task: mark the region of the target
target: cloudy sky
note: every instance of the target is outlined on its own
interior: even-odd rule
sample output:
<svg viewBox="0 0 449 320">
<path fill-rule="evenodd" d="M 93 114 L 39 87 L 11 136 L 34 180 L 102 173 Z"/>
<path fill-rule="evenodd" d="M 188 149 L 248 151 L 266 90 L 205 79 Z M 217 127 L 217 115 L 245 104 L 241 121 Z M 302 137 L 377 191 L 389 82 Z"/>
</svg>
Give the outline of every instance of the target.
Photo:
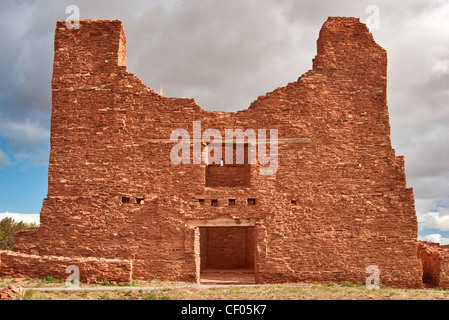
<svg viewBox="0 0 449 320">
<path fill-rule="evenodd" d="M 204 0 L 130 0 L 124 1 L 0 0 L 0 218 L 11 213 L 26 214 L 38 214 L 47 191 L 47 182 L 51 101 L 51 87 L 54 29 L 57 20 L 65 20 L 70 14 L 65 11 L 69 5 L 78 5 L 81 19 L 119 19 L 124 23 L 128 44 L 128 70 L 139 77 L 152 89 L 163 92 L 165 96 L 192 97 L 203 109 L 230 111 L 245 109 L 258 96 L 293 81 L 312 67 L 312 60 L 316 54 L 316 42 L 320 28 L 328 16 L 353 16 L 370 25 L 376 42 L 388 51 L 388 99 L 392 142 L 397 155 L 405 155 L 407 185 L 414 188 L 420 238 L 447 244 L 449 240 L 449 1 L 410 0 L 404 1 L 358 1 L 230 0 L 226 1 Z M 369 10 L 373 6 L 379 10 Z"/>
</svg>

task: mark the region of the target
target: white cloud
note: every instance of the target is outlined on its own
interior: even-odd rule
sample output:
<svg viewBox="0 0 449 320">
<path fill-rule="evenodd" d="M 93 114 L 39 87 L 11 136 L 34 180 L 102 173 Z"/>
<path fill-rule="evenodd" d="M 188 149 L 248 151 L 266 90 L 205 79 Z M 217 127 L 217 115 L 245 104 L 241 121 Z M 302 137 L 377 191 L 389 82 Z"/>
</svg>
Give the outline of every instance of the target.
<svg viewBox="0 0 449 320">
<path fill-rule="evenodd" d="M 437 229 L 443 231 L 449 231 L 449 208 L 439 207 L 437 212 L 429 212 L 422 214 L 418 214 L 417 216 L 420 229 L 425 229 L 423 228 L 432 229 Z"/>
<path fill-rule="evenodd" d="M 418 240 L 424 241 L 428 241 L 438 243 L 441 245 L 445 245 L 449 244 L 449 238 L 445 238 L 443 237 L 439 234 L 430 234 L 423 237 L 418 237 Z"/>
<path fill-rule="evenodd" d="M 40 220 L 40 215 L 38 214 L 30 214 L 12 213 L 7 212 L 5 213 L 0 213 L 0 221 L 8 217 L 12 218 L 15 222 L 18 222 L 22 221 L 26 223 L 35 223 L 39 224 Z"/>
</svg>

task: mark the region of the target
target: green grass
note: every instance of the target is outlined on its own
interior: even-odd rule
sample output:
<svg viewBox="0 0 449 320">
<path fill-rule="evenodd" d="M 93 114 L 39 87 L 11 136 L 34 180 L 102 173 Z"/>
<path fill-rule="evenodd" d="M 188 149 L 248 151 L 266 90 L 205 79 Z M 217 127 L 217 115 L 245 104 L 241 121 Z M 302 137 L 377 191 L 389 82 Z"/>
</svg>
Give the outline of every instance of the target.
<svg viewBox="0 0 449 320">
<path fill-rule="evenodd" d="M 98 283 L 102 286 L 115 286 L 116 284 L 115 282 L 111 282 L 107 280 L 102 281 L 104 282 Z"/>
<path fill-rule="evenodd" d="M 118 285 L 121 286 L 127 286 L 134 287 L 139 285 L 139 282 L 136 280 L 134 280 L 130 283 L 123 283 Z"/>
<path fill-rule="evenodd" d="M 34 295 L 35 297 L 36 291 L 32 290 L 31 290 L 27 290 L 24 295 L 23 300 L 33 300 Z"/>
<path fill-rule="evenodd" d="M 41 278 L 41 282 L 46 283 L 56 283 L 61 281 L 55 279 L 55 278 L 51 276 L 48 276 L 46 277 L 42 279 Z"/>
<path fill-rule="evenodd" d="M 353 287 L 354 285 L 354 284 L 346 282 L 339 282 L 339 286 L 344 287 Z"/>
</svg>

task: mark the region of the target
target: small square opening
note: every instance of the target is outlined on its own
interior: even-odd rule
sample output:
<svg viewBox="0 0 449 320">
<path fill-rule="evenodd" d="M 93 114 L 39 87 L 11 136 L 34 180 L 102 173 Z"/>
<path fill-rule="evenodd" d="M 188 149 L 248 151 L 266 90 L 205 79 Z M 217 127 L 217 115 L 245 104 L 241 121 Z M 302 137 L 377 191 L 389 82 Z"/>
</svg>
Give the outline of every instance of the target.
<svg viewBox="0 0 449 320">
<path fill-rule="evenodd" d="M 137 205 L 138 204 L 144 204 L 144 198 L 136 198 Z"/>
<path fill-rule="evenodd" d="M 236 204 L 236 199 L 229 199 L 229 206 L 235 206 Z"/>
<path fill-rule="evenodd" d="M 201 205 L 204 205 L 205 201 L 204 199 L 198 199 L 198 203 Z"/>
<path fill-rule="evenodd" d="M 211 206 L 218 206 L 218 200 L 211 200 Z"/>
<path fill-rule="evenodd" d="M 126 196 L 122 196 L 122 203 L 123 203 L 127 204 L 130 203 L 130 197 Z"/>
<path fill-rule="evenodd" d="M 256 199 L 252 198 L 248 198 L 247 203 L 249 205 L 255 205 L 256 203 Z"/>
<path fill-rule="evenodd" d="M 297 201 L 295 200 L 291 200 L 291 204 L 293 205 L 297 205 Z"/>
</svg>

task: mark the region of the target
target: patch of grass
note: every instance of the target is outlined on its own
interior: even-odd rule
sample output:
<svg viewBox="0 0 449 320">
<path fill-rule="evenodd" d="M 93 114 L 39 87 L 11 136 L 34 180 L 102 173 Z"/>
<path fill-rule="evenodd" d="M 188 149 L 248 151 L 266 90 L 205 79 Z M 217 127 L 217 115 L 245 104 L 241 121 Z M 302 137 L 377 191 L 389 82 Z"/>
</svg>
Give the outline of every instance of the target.
<svg viewBox="0 0 449 320">
<path fill-rule="evenodd" d="M 34 296 L 36 295 L 36 291 L 32 290 L 27 290 L 24 295 L 23 300 L 33 300 Z"/>
<path fill-rule="evenodd" d="M 322 286 L 317 288 L 322 291 L 327 292 L 331 291 L 331 288 L 327 286 Z"/>
<path fill-rule="evenodd" d="M 116 284 L 107 280 L 105 280 L 99 284 L 102 286 L 113 286 Z"/>
<path fill-rule="evenodd" d="M 284 289 L 288 292 L 295 293 L 303 292 L 303 288 L 298 286 L 294 286 L 290 287 L 287 287 Z"/>
<path fill-rule="evenodd" d="M 110 300 L 109 294 L 108 292 L 104 292 L 100 295 L 100 299 L 103 300 Z"/>
<path fill-rule="evenodd" d="M 52 276 L 48 276 L 46 277 L 42 279 L 41 278 L 41 282 L 46 283 L 55 283 L 59 281 L 57 280 L 53 277 Z"/>
<path fill-rule="evenodd" d="M 344 287 L 353 287 L 354 285 L 354 284 L 347 282 L 339 282 L 339 284 L 338 282 L 339 286 Z"/>
<path fill-rule="evenodd" d="M 133 287 L 138 286 L 138 281 L 136 280 L 134 280 L 130 283 L 123 283 L 118 285 L 121 286 L 129 286 Z"/>
</svg>

